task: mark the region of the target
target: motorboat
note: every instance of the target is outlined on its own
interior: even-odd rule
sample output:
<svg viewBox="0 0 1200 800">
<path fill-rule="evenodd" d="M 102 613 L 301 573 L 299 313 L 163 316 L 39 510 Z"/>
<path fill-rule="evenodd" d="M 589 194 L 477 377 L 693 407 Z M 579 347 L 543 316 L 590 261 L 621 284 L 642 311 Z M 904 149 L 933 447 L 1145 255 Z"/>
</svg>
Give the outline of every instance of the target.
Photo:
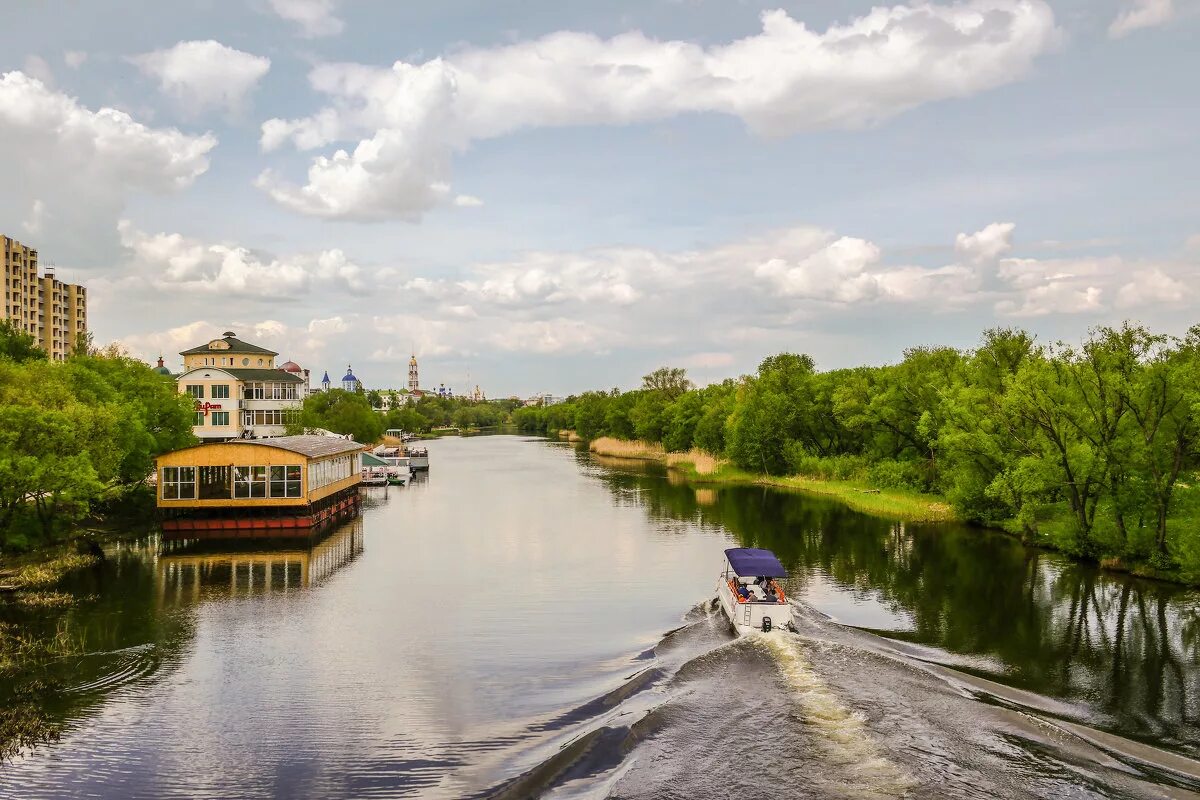
<svg viewBox="0 0 1200 800">
<path fill-rule="evenodd" d="M 427 448 L 421 447 L 417 448 L 407 448 L 407 455 L 414 471 L 424 471 L 429 469 L 429 456 Z"/>
<path fill-rule="evenodd" d="M 413 470 L 410 459 L 402 453 L 402 448 L 382 445 L 374 449 L 373 456 L 381 461 L 386 465 L 389 485 L 407 485 L 411 478 Z"/>
<path fill-rule="evenodd" d="M 388 483 L 392 485 L 407 485 L 411 479 L 413 470 L 410 461 L 407 457 L 399 456 L 386 456 L 382 459 L 387 465 L 387 469 Z"/>
<path fill-rule="evenodd" d="M 753 631 L 768 632 L 775 628 L 794 629 L 790 606 L 778 579 L 787 577 L 786 570 L 770 550 L 755 548 L 732 548 L 724 550 L 725 558 L 717 583 L 718 601 L 739 635 L 745 635 Z"/>
</svg>

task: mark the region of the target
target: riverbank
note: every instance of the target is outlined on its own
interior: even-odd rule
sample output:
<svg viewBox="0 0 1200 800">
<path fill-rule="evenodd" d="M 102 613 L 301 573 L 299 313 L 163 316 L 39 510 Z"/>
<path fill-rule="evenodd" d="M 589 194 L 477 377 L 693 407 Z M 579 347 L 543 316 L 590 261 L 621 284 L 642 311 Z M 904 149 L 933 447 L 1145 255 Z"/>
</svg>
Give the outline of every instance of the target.
<svg viewBox="0 0 1200 800">
<path fill-rule="evenodd" d="M 944 497 L 903 489 L 873 487 L 862 481 L 825 480 L 798 475 L 786 476 L 771 476 L 744 471 L 700 449 L 684 453 L 667 453 L 660 444 L 602 437 L 588 443 L 589 451 L 599 456 L 659 462 L 693 483 L 703 484 L 768 486 L 835 499 L 853 510 L 881 518 L 911 523 L 966 523 Z M 1031 546 L 1044 548 L 1095 564 L 1104 571 L 1188 586 L 1200 586 L 1200 582 L 1178 570 L 1165 570 L 1148 563 L 1111 557 L 1100 559 L 1080 558 L 1056 545 L 1053 538 L 1044 535 L 1031 542 L 1019 533 L 1002 527 L 977 526 L 984 529 L 1012 536 Z M 583 441 L 574 431 L 559 431 L 559 437 L 575 443 Z"/>
<path fill-rule="evenodd" d="M 798 491 L 836 499 L 854 510 L 880 517 L 908 522 L 932 523 L 961 521 L 944 498 L 901 489 L 878 489 L 856 481 L 830 481 L 800 476 L 772 476 L 747 472 L 700 450 L 681 453 L 668 453 L 659 444 L 602 437 L 589 443 L 589 451 L 602 456 L 654 461 L 682 474 L 694 483 L 734 485 L 760 485 Z M 574 442 L 582 441 L 573 431 L 561 431 L 560 436 Z"/>
</svg>

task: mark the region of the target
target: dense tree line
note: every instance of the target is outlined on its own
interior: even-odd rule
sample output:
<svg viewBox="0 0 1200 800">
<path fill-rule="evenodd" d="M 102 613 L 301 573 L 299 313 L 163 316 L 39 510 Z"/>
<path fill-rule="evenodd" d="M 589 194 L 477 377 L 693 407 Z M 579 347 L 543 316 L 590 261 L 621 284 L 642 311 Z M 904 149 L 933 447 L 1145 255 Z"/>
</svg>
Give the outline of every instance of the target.
<svg viewBox="0 0 1200 800">
<path fill-rule="evenodd" d="M 880 488 L 903 488 L 944 495 L 964 519 L 1008 528 L 1029 538 L 1087 558 L 1150 564 L 1160 570 L 1180 569 L 1193 579 L 1200 578 L 1200 487 L 1195 489 L 1200 401 L 1200 326 L 1177 338 L 1128 325 L 1094 330 L 1081 346 L 1040 344 L 1024 330 L 987 330 L 979 347 L 968 352 L 945 347 L 912 347 L 897 365 L 818 371 L 810 356 L 785 353 L 766 358 L 752 375 L 695 390 L 680 370 L 660 370 L 645 379 L 641 390 L 588 392 L 551 407 L 516 410 L 512 421 L 529 432 L 571 429 L 587 439 L 603 436 L 659 442 L 670 452 L 702 448 L 746 471 L 859 481 Z"/>
<path fill-rule="evenodd" d="M 64 362 L 51 362 L 31 337 L 8 322 L 0 322 L 0 546 L 18 548 L 49 539 L 73 522 L 138 490 L 152 471 L 155 456 L 192 443 L 193 399 L 178 393 L 175 382 L 114 348 L 99 351 L 86 346 Z"/>
<path fill-rule="evenodd" d="M 426 395 L 414 402 L 396 406 L 385 412 L 376 408 L 371 401 L 379 401 L 371 392 L 357 393 L 333 388 L 327 392 L 318 392 L 306 398 L 298 420 L 288 428 L 290 433 L 297 433 L 306 428 L 322 428 L 336 433 L 349 434 L 357 441 L 367 443 L 376 442 L 388 428 L 414 433 L 425 433 L 437 428 L 454 427 L 465 430 L 493 427 L 507 423 L 515 402 L 508 400 L 475 402 L 469 399 Z"/>
</svg>

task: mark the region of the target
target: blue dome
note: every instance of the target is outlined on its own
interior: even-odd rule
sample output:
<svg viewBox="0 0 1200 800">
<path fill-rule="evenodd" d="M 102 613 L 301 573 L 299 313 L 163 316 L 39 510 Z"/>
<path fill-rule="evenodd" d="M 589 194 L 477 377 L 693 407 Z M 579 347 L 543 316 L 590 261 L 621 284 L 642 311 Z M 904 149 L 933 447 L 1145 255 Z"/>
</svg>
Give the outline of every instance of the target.
<svg viewBox="0 0 1200 800">
<path fill-rule="evenodd" d="M 358 382 L 358 379 L 354 375 L 349 367 L 348 368 L 346 375 L 342 378 L 342 382 Z"/>
</svg>

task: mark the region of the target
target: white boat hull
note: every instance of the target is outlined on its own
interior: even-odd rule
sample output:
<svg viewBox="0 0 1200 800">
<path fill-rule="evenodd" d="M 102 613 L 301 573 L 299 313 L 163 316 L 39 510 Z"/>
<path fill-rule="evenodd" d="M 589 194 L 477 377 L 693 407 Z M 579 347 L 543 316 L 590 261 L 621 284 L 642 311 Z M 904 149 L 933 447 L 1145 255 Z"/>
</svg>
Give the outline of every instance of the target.
<svg viewBox="0 0 1200 800">
<path fill-rule="evenodd" d="M 770 620 L 771 629 L 790 629 L 792 625 L 790 605 L 786 602 L 758 602 L 750 601 L 740 602 L 726 579 L 722 575 L 717 582 L 717 593 L 719 604 L 739 636 L 762 630 L 766 619 Z"/>
</svg>

